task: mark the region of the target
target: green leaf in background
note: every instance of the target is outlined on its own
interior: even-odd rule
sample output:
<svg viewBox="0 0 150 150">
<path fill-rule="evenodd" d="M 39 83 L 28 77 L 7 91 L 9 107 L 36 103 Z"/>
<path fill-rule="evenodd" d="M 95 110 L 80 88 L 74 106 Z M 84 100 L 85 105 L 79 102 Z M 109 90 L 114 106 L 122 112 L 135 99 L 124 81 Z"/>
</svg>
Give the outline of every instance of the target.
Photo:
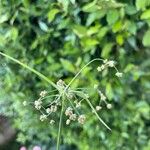
<svg viewBox="0 0 150 150">
<path fill-rule="evenodd" d="M 111 84 L 109 83 L 107 83 L 106 88 L 106 94 L 109 100 L 111 100 L 112 99 L 114 94 L 113 93 L 113 89 Z"/>
<path fill-rule="evenodd" d="M 120 34 L 116 36 L 116 40 L 119 45 L 122 45 L 124 42 L 124 38 L 122 34 Z"/>
<path fill-rule="evenodd" d="M 138 10 L 142 9 L 143 10 L 148 6 L 150 6 L 150 1 L 148 0 L 136 0 L 136 6 Z"/>
<path fill-rule="evenodd" d="M 94 12 L 98 10 L 98 6 L 96 4 L 97 0 L 93 0 L 93 2 L 89 3 L 87 3 L 87 4 L 83 6 L 82 10 L 85 12 Z"/>
<path fill-rule="evenodd" d="M 52 9 L 48 12 L 47 16 L 48 18 L 48 22 L 52 22 L 57 14 L 61 11 L 55 8 L 53 9 Z"/>
<path fill-rule="evenodd" d="M 81 38 L 87 35 L 87 31 L 86 27 L 79 25 L 75 25 L 74 27 L 73 25 L 73 30 L 75 34 L 79 36 Z"/>
<path fill-rule="evenodd" d="M 143 45 L 149 47 L 150 45 L 150 30 L 148 30 L 144 35 L 143 39 L 142 43 L 143 41 Z"/>
<path fill-rule="evenodd" d="M 114 44 L 115 43 L 108 43 L 103 47 L 101 56 L 104 58 L 108 58 L 109 57 L 109 53 L 110 53 L 112 48 Z"/>
<path fill-rule="evenodd" d="M 73 64 L 69 61 L 65 59 L 61 59 L 60 62 L 61 60 L 62 65 L 64 68 L 66 70 L 73 73 L 75 72 L 75 68 Z"/>
<path fill-rule="evenodd" d="M 47 24 L 41 21 L 39 21 L 39 25 L 42 31 L 43 30 L 45 32 L 49 31 L 48 30 L 48 26 L 46 25 Z"/>
<path fill-rule="evenodd" d="M 2 14 L 4 15 L 0 15 L 0 24 L 3 23 L 8 20 L 9 17 L 8 14 Z"/>
<path fill-rule="evenodd" d="M 150 9 L 149 9 L 145 11 L 144 11 L 141 16 L 141 19 L 150 19 Z"/>
<path fill-rule="evenodd" d="M 119 12 L 115 9 L 111 10 L 109 10 L 107 14 L 107 21 L 109 25 L 111 25 L 115 23 L 119 18 Z"/>
<path fill-rule="evenodd" d="M 122 30 L 123 26 L 123 24 L 121 20 L 119 20 L 114 24 L 112 29 L 114 33 L 118 32 L 118 31 Z"/>
</svg>

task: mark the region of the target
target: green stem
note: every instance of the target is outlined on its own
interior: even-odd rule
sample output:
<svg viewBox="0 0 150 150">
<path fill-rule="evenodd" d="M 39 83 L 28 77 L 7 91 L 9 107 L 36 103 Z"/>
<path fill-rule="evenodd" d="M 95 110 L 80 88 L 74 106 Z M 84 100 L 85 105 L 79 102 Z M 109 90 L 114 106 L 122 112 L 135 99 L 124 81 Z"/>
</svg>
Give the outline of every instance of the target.
<svg viewBox="0 0 150 150">
<path fill-rule="evenodd" d="M 57 143 L 56 150 L 59 150 L 60 148 L 60 139 L 62 126 L 63 113 L 64 107 L 64 97 L 61 98 L 63 98 L 62 101 L 61 114 L 60 115 L 59 126 L 57 138 Z"/>
<path fill-rule="evenodd" d="M 66 87 L 67 90 L 68 88 L 72 83 L 79 75 L 86 67 L 95 61 L 103 61 L 103 59 L 97 58 L 92 60 L 91 61 L 81 68 L 81 69 L 73 78 Z"/>
<path fill-rule="evenodd" d="M 41 78 L 48 82 L 50 84 L 55 88 L 58 89 L 55 83 L 53 82 L 48 78 L 39 72 L 25 64 L 10 56 L 4 53 L 0 52 L 0 56 L 1 55 L 11 60 L 25 68 L 29 70 L 37 75 Z"/>
<path fill-rule="evenodd" d="M 111 130 L 108 126 L 100 117 L 97 113 L 95 109 L 89 100 L 90 99 L 85 99 L 95 114 L 100 121 L 105 127 L 111 131 Z"/>
</svg>

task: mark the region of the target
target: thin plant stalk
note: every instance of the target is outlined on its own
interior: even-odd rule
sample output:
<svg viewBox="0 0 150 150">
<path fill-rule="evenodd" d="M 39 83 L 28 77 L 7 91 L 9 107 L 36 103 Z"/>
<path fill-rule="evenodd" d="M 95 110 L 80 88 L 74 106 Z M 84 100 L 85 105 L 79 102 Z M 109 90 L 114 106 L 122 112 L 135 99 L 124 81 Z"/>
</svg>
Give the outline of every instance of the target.
<svg viewBox="0 0 150 150">
<path fill-rule="evenodd" d="M 56 150 L 59 150 L 60 148 L 60 139 L 62 127 L 63 111 L 64 111 L 64 95 L 62 101 L 61 113 L 60 114 L 59 127 L 58 131 L 57 140 Z"/>
<path fill-rule="evenodd" d="M 48 78 L 47 77 L 36 70 L 23 63 L 16 59 L 4 53 L 0 52 L 0 56 L 1 55 L 11 60 L 25 68 L 29 70 L 37 75 L 41 78 L 48 82 L 50 84 L 55 88 L 58 89 L 56 84 L 53 82 Z"/>
</svg>

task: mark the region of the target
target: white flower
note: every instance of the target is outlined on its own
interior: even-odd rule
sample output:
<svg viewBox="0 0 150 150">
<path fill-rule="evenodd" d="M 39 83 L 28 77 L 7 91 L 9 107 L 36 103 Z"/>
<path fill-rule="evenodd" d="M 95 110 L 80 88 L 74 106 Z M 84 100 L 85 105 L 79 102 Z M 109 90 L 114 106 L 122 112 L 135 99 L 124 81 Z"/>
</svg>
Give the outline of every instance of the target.
<svg viewBox="0 0 150 150">
<path fill-rule="evenodd" d="M 115 65 L 115 61 L 111 60 L 112 61 L 108 61 L 107 63 L 109 67 L 114 67 Z"/>
<path fill-rule="evenodd" d="M 107 104 L 107 108 L 110 109 L 112 108 L 112 105 L 111 104 Z"/>
<path fill-rule="evenodd" d="M 48 114 L 51 113 L 51 109 L 49 108 L 47 108 L 46 111 Z"/>
<path fill-rule="evenodd" d="M 102 66 L 97 67 L 98 72 L 100 72 L 105 69 L 105 65 L 100 65 Z"/>
<path fill-rule="evenodd" d="M 41 91 L 40 94 L 41 97 L 45 97 L 47 93 L 47 91 L 43 90 L 45 91 Z"/>
<path fill-rule="evenodd" d="M 65 112 L 66 117 L 67 116 L 71 116 L 73 113 L 73 109 L 70 107 L 68 107 Z"/>
<path fill-rule="evenodd" d="M 101 100 L 105 101 L 106 100 L 106 96 L 102 93 L 100 93 Z"/>
<path fill-rule="evenodd" d="M 38 100 L 34 102 L 35 107 L 37 110 L 41 109 L 42 105 L 42 101 L 40 100 Z"/>
<path fill-rule="evenodd" d="M 77 117 L 76 114 L 72 114 L 69 118 L 71 120 L 75 121 Z"/>
<path fill-rule="evenodd" d="M 81 106 L 81 102 L 77 102 L 76 104 L 76 108 L 82 107 Z"/>
<path fill-rule="evenodd" d="M 96 106 L 96 110 L 98 111 L 102 109 L 102 107 L 100 106 Z"/>
<path fill-rule="evenodd" d="M 50 124 L 52 125 L 56 122 L 54 120 L 50 120 Z"/>
<path fill-rule="evenodd" d="M 98 66 L 97 69 L 98 72 L 102 71 L 100 66 Z"/>
<path fill-rule="evenodd" d="M 44 114 L 40 116 L 40 119 L 42 122 L 46 120 L 47 118 L 48 117 Z"/>
<path fill-rule="evenodd" d="M 26 106 L 27 105 L 27 101 L 24 101 L 23 104 L 23 106 Z"/>
<path fill-rule="evenodd" d="M 106 59 L 102 62 L 107 63 L 108 60 Z"/>
<path fill-rule="evenodd" d="M 64 89 L 65 87 L 65 82 L 64 81 L 60 79 L 61 80 L 58 80 L 56 84 L 57 84 L 57 85 L 60 89 Z"/>
<path fill-rule="evenodd" d="M 120 72 L 116 72 L 115 76 L 116 75 L 118 77 L 122 77 L 123 73 Z"/>
<path fill-rule="evenodd" d="M 69 125 L 71 121 L 69 120 L 71 119 L 67 119 L 66 124 L 67 125 Z"/>
<path fill-rule="evenodd" d="M 89 94 L 83 94 L 86 96 L 84 97 L 88 99 L 89 98 Z"/>
<path fill-rule="evenodd" d="M 57 106 L 53 105 L 52 104 L 50 110 L 51 108 L 51 112 L 56 112 L 57 110 Z"/>
<path fill-rule="evenodd" d="M 78 117 L 78 121 L 80 124 L 84 124 L 86 118 L 85 115 L 81 115 Z"/>
</svg>

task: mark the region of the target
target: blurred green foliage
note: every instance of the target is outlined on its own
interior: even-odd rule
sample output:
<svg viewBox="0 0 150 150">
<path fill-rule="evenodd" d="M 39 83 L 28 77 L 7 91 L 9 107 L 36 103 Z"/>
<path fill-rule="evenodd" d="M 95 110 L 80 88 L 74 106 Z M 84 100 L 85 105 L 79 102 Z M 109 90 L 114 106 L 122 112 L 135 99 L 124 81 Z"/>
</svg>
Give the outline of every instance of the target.
<svg viewBox="0 0 150 150">
<path fill-rule="evenodd" d="M 114 72 L 108 74 L 108 70 L 101 75 L 97 75 L 96 66 L 99 64 L 93 64 L 93 69 L 89 66 L 74 83 L 74 87 L 80 86 L 89 87 L 98 82 L 106 92 L 110 102 L 113 104 L 113 109 L 108 111 L 103 110 L 100 115 L 112 129 L 110 133 L 104 126 L 100 124 L 92 113 L 88 117 L 87 122 L 83 127 L 76 125 L 69 127 L 64 124 L 62 133 L 63 137 L 63 143 L 74 146 L 81 150 L 121 150 L 149 150 L 150 144 L 150 73 L 150 0 L 119 0 L 114 2 L 113 0 L 57 0 L 9 0 L 0 0 L 0 50 L 17 59 L 29 65 L 44 74 L 55 82 L 61 78 L 68 82 L 82 66 L 93 58 L 99 57 L 117 60 L 119 69 L 124 72 L 124 76 L 119 83 L 114 76 Z M 13 125 L 18 131 L 18 141 L 28 145 L 40 144 L 44 150 L 55 145 L 55 139 L 57 135 L 58 126 L 51 126 L 46 123 L 39 122 L 39 114 L 31 107 L 25 108 L 21 105 L 24 100 L 31 101 L 37 98 L 38 93 L 43 89 L 50 89 L 49 85 L 43 81 L 39 80 L 37 76 L 0 56 L 0 112 L 12 118 Z M 95 105 L 98 101 L 97 97 L 90 100 Z M 87 112 L 91 111 L 89 107 L 85 107 Z"/>
</svg>

